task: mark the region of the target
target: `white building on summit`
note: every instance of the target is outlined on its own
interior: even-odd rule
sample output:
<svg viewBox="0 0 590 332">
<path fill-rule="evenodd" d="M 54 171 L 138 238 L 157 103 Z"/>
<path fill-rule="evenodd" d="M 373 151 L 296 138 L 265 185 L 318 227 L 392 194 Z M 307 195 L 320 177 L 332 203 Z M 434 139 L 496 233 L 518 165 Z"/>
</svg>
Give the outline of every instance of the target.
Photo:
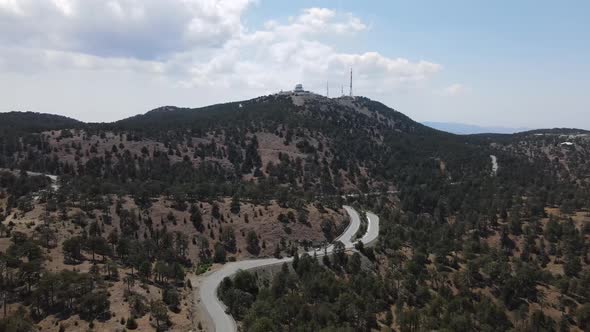
<svg viewBox="0 0 590 332">
<path fill-rule="evenodd" d="M 298 84 L 296 84 L 293 90 L 284 91 L 282 90 L 277 94 L 281 95 L 306 95 L 313 94 L 312 92 L 305 90 L 304 89 L 302 84 L 300 83 Z"/>
<path fill-rule="evenodd" d="M 302 84 L 296 84 L 295 89 L 294 87 L 294 92 L 297 93 L 303 93 L 306 91 L 302 89 L 304 88 L 303 87 Z"/>
</svg>

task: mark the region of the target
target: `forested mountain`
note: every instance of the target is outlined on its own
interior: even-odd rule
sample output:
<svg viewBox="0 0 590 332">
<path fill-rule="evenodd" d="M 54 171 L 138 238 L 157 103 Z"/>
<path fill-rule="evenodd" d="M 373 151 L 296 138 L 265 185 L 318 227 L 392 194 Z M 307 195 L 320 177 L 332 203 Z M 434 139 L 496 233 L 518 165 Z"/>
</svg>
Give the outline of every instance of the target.
<svg viewBox="0 0 590 332">
<path fill-rule="evenodd" d="M 268 197 L 273 197 L 285 187 L 279 186 L 290 184 L 290 193 L 302 196 L 311 193 L 334 194 L 344 191 L 392 188 L 418 166 L 437 163 L 446 165 L 446 175 L 460 177 L 467 173 L 486 174 L 489 163 L 487 153 L 463 138 L 430 129 L 379 103 L 363 98 L 351 99 L 347 98 L 329 99 L 317 96 L 273 95 L 239 103 L 216 105 L 199 109 L 160 108 L 142 115 L 109 124 L 86 124 L 75 130 L 54 130 L 24 137 L 24 145 L 11 138 L 4 138 L 3 143 L 7 151 L 2 162 L 4 167 L 44 171 L 54 174 L 76 175 L 73 181 L 86 182 L 78 188 L 108 193 L 115 189 L 137 195 L 146 190 L 150 194 L 157 194 L 166 189 L 198 192 L 216 190 L 215 194 L 234 195 L 240 186 L 247 196 L 260 196 L 259 188 L 264 186 Z M 90 183 L 98 177 L 101 183 Z"/>
<path fill-rule="evenodd" d="M 74 128 L 80 126 L 82 122 L 73 119 L 58 115 L 29 112 L 5 112 L 0 114 L 0 130 L 10 129 L 14 131 L 29 132 L 36 132 L 44 130 L 52 130 L 66 128 Z"/>
<path fill-rule="evenodd" d="M 236 282 L 225 282 L 221 296 L 247 331 L 315 330 L 336 331 L 402 330 L 481 331 L 501 330 L 530 331 L 584 330 L 590 327 L 590 220 L 588 209 L 590 205 L 590 133 L 566 129 L 540 130 L 509 135 L 490 134 L 458 136 L 427 127 L 380 103 L 363 97 L 327 98 L 311 94 L 275 94 L 250 100 L 192 109 L 168 106 L 113 123 L 84 123 L 58 116 L 29 113 L 0 113 L 0 285 L 7 317 L 0 321 L 0 331 L 16 324 L 50 330 L 76 330 L 155 329 L 188 330 L 198 323 L 190 308 L 193 297 L 185 275 L 202 273 L 213 264 L 247 257 L 291 255 L 332 240 L 347 225 L 341 206 L 345 201 L 381 215 L 382 229 L 377 245 L 320 261 L 306 255 L 273 277 L 242 274 Z M 57 175 L 57 183 L 36 173 Z M 344 199 L 342 194 L 361 193 Z"/>
</svg>

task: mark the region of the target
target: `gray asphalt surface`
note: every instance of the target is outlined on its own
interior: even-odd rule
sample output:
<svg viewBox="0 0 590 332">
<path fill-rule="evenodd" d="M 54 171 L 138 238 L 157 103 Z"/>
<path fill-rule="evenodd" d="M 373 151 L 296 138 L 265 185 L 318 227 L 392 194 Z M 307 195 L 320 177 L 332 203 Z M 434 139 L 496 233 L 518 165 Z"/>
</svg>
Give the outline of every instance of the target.
<svg viewBox="0 0 590 332">
<path fill-rule="evenodd" d="M 255 259 L 228 263 L 218 270 L 205 277 L 200 287 L 200 300 L 211 319 L 217 332 L 224 332 L 237 331 L 236 323 L 232 316 L 226 313 L 226 307 L 217 296 L 217 289 L 224 278 L 229 277 L 240 270 L 246 270 L 258 267 L 283 263 L 292 261 L 291 257 L 279 259 L 275 258 Z M 355 246 L 351 239 L 360 228 L 360 219 L 358 213 L 352 207 L 344 206 L 344 208 L 350 216 L 351 221 L 346 230 L 336 240 L 340 241 L 344 244 L 346 249 L 351 249 Z M 379 219 L 376 215 L 367 213 L 369 221 L 367 232 L 362 239 L 363 243 L 368 243 L 377 238 L 379 231 Z M 329 255 L 333 250 L 333 245 L 329 245 L 326 250 Z M 319 257 L 325 253 L 322 251 L 317 253 Z M 313 255 L 313 250 L 308 254 Z"/>
<path fill-rule="evenodd" d="M 378 238 L 379 232 L 379 217 L 371 212 L 367 212 L 366 214 L 368 219 L 368 225 L 367 230 L 365 234 L 360 240 L 364 244 L 370 244 Z"/>
<path fill-rule="evenodd" d="M 55 175 L 51 175 L 42 173 L 27 171 L 27 174 L 31 176 L 44 176 L 48 177 L 52 181 L 52 185 L 51 186 L 54 191 L 57 191 L 59 188 L 58 182 L 58 177 Z"/>
</svg>

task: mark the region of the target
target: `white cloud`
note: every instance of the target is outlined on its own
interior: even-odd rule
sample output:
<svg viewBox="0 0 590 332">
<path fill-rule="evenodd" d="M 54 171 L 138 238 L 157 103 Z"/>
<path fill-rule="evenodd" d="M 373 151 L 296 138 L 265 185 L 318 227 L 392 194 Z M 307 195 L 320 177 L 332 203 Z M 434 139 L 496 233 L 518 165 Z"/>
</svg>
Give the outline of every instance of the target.
<svg viewBox="0 0 590 332">
<path fill-rule="evenodd" d="M 23 15 L 23 11 L 19 5 L 19 1 L 17 0 L 0 0 L 0 10 L 15 15 Z"/>
<path fill-rule="evenodd" d="M 55 6 L 64 16 L 69 17 L 73 16 L 74 12 L 73 1 L 69 0 L 52 0 L 52 1 Z"/>
<path fill-rule="evenodd" d="M 461 84 L 455 83 L 457 84 L 453 84 L 446 87 L 440 91 L 440 95 L 445 96 L 453 97 L 465 94 L 469 89 L 465 86 Z"/>
<path fill-rule="evenodd" d="M 323 90 L 327 79 L 334 86 L 347 81 L 350 68 L 354 69 L 355 91 L 366 94 L 372 92 L 387 94 L 396 89 L 409 89 L 423 85 L 434 75 L 442 70 L 442 65 L 433 62 L 389 57 L 376 52 L 340 52 L 329 42 L 338 36 L 349 38 L 368 32 L 369 27 L 351 13 L 341 13 L 325 8 L 307 8 L 285 22 L 270 20 L 258 30 L 251 31 L 241 23 L 244 13 L 253 2 L 252 0 L 54 0 L 40 3 L 34 0 L 0 0 L 0 72 L 24 75 L 50 73 L 53 78 L 58 71 L 68 72 L 82 81 L 90 81 L 89 77 L 111 73 L 114 77 L 111 89 L 126 90 L 126 86 L 118 86 L 117 73 L 126 72 L 126 82 L 150 78 L 175 89 L 189 89 L 195 101 L 190 106 L 197 106 L 212 95 L 225 96 L 220 102 L 292 88 L 295 83 L 302 82 L 307 88 Z M 129 115 L 145 110 L 128 110 Z M 171 93 L 169 104 L 176 104 Z M 462 90 L 461 86 L 448 90 Z M 130 94 L 129 98 L 139 98 Z"/>
<path fill-rule="evenodd" d="M 206 61 L 192 62 L 192 74 L 184 82 L 186 86 L 214 85 L 218 82 L 225 87 L 249 87 L 269 92 L 289 87 L 296 82 L 302 82 L 309 86 L 325 86 L 326 79 L 335 82 L 346 81 L 349 68 L 354 68 L 356 74 L 355 85 L 369 87 L 373 85 L 388 88 L 395 88 L 402 85 L 411 85 L 427 79 L 441 70 L 442 66 L 433 62 L 421 61 L 413 62 L 407 59 L 387 57 L 375 52 L 368 52 L 356 54 L 339 52 L 322 39 L 327 36 L 342 35 L 353 35 L 366 30 L 367 26 L 351 14 L 339 14 L 329 9 L 311 8 L 303 11 L 299 16 L 293 17 L 285 25 L 275 21 L 268 21 L 261 30 L 243 33 L 229 41 Z"/>
<path fill-rule="evenodd" d="M 163 58 L 172 53 L 182 51 L 193 46 L 204 47 L 218 47 L 240 32 L 242 28 L 241 17 L 252 0 L 111 0 L 107 1 L 87 0 L 54 0 L 50 1 L 22 0 L 18 1 L 0 0 L 0 43 L 5 45 L 10 44 L 24 47 L 43 48 L 64 51 L 78 52 L 101 56 L 120 57 L 133 57 L 150 60 Z"/>
</svg>

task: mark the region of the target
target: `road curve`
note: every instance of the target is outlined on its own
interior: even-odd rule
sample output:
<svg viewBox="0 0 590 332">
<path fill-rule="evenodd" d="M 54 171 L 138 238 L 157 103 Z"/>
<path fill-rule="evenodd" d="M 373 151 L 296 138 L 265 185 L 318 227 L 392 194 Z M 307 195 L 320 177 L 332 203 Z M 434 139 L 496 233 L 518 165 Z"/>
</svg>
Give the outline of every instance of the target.
<svg viewBox="0 0 590 332">
<path fill-rule="evenodd" d="M 51 186 L 54 191 L 56 191 L 59 189 L 58 178 L 58 177 L 59 176 L 42 173 L 27 171 L 27 174 L 30 176 L 43 176 L 48 177 L 51 181 L 52 182 Z"/>
<path fill-rule="evenodd" d="M 370 244 L 375 241 L 378 237 L 379 233 L 379 217 L 371 212 L 367 212 L 366 214 L 368 219 L 368 223 L 367 230 L 363 237 L 359 240 L 365 245 L 366 245 Z"/>
<path fill-rule="evenodd" d="M 498 167 L 499 167 L 498 164 L 497 157 L 494 155 L 490 155 L 491 160 L 492 164 L 492 170 L 491 174 L 494 176 L 497 175 Z"/>
<path fill-rule="evenodd" d="M 277 264 L 287 263 L 292 261 L 292 256 L 280 259 L 274 258 L 256 259 L 234 262 L 226 264 L 220 269 L 212 273 L 201 282 L 199 293 L 200 301 L 208 314 L 214 326 L 214 331 L 222 332 L 237 331 L 237 326 L 235 321 L 232 316 L 226 313 L 226 307 L 217 296 L 217 290 L 221 282 L 225 277 L 229 277 L 240 270 L 246 270 L 259 267 Z M 344 208 L 350 216 L 350 223 L 346 229 L 335 241 L 340 241 L 344 244 L 346 249 L 352 249 L 354 246 L 352 239 L 360 227 L 360 218 L 356 210 L 349 206 L 344 206 Z M 379 231 L 379 218 L 375 215 L 371 213 L 367 213 L 368 219 L 368 225 L 367 232 L 362 239 L 363 243 L 368 243 L 376 239 Z M 326 250 L 329 255 L 333 250 L 333 245 L 329 245 Z M 317 252 L 318 256 L 324 255 L 324 252 Z M 313 255 L 314 251 L 308 252 L 308 254 Z"/>
<path fill-rule="evenodd" d="M 350 217 L 350 221 L 351 221 L 343 233 L 339 237 L 334 240 L 337 241 L 341 241 L 344 245 L 346 249 L 350 249 L 354 247 L 354 243 L 351 241 L 360 228 L 360 217 L 357 211 L 353 208 L 349 206 L 344 206 L 344 208 Z M 326 250 L 330 254 L 333 250 L 333 244 L 330 244 Z M 313 256 L 314 252 L 310 250 L 309 254 Z"/>
<path fill-rule="evenodd" d="M 42 173 L 37 172 L 27 171 L 27 175 L 32 176 L 43 176 L 48 177 L 51 181 L 51 188 L 55 191 L 59 190 L 58 177 L 57 175 L 53 175 Z M 14 174 L 18 174 L 18 173 L 14 171 L 10 171 L 9 169 L 1 168 L 0 167 L 0 171 L 5 171 L 10 172 Z"/>
</svg>

